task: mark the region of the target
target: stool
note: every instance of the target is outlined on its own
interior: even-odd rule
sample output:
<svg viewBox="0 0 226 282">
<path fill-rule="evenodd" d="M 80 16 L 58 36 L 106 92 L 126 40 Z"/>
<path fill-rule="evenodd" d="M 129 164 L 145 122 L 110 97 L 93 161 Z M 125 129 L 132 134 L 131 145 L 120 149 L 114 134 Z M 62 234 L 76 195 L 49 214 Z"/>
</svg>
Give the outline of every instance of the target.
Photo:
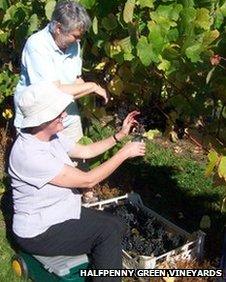
<svg viewBox="0 0 226 282">
<path fill-rule="evenodd" d="M 77 256 L 62 256 L 46 257 L 44 256 L 32 255 L 21 251 L 15 255 L 12 260 L 12 265 L 13 269 L 18 276 L 31 279 L 36 282 L 48 282 L 61 281 L 80 282 L 89 281 L 84 277 L 79 277 L 79 270 L 88 268 L 89 264 L 87 255 L 85 254 Z"/>
</svg>

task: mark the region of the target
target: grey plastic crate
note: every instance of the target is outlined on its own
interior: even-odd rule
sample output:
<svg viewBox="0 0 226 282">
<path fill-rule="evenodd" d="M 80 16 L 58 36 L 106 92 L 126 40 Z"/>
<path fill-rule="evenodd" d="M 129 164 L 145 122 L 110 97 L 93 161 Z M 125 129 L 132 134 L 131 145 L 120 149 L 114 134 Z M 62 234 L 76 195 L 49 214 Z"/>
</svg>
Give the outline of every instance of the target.
<svg viewBox="0 0 226 282">
<path fill-rule="evenodd" d="M 103 210 L 113 204 L 122 204 L 127 200 L 137 204 L 151 216 L 156 218 L 165 226 L 166 230 L 175 234 L 181 235 L 186 241 L 186 243 L 180 247 L 158 256 L 147 256 L 137 255 L 136 257 L 132 257 L 123 249 L 123 266 L 128 269 L 151 269 L 159 267 L 160 264 L 164 262 L 173 262 L 178 260 L 182 260 L 201 259 L 203 255 L 204 242 L 205 238 L 205 233 L 200 230 L 191 234 L 174 224 L 157 213 L 151 209 L 143 205 L 142 201 L 138 193 L 130 193 L 122 196 L 89 204 L 83 205 L 87 207 L 92 207 L 98 209 Z"/>
</svg>

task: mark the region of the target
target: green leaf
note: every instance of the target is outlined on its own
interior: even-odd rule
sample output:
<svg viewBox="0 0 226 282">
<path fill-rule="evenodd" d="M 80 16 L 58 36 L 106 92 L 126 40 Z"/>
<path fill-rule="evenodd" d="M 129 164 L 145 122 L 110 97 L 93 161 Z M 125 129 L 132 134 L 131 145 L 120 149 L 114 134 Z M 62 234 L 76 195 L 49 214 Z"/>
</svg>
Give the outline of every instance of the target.
<svg viewBox="0 0 226 282">
<path fill-rule="evenodd" d="M 81 0 L 79 1 L 86 9 L 90 9 L 95 5 L 96 1 L 97 0 Z"/>
<path fill-rule="evenodd" d="M 224 4 L 220 7 L 220 11 L 221 11 L 224 17 L 226 17 L 226 2 L 224 2 Z"/>
<path fill-rule="evenodd" d="M 83 136 L 79 141 L 79 144 L 85 145 L 92 144 L 93 143 L 92 139 L 87 136 Z"/>
<path fill-rule="evenodd" d="M 162 61 L 157 67 L 159 70 L 168 71 L 171 65 L 170 61 L 166 60 L 163 59 Z"/>
<path fill-rule="evenodd" d="M 94 34 L 98 34 L 98 20 L 96 16 L 95 16 L 92 23 L 92 27 Z"/>
<path fill-rule="evenodd" d="M 167 37 L 170 42 L 174 42 L 177 41 L 178 37 L 179 39 L 179 32 L 177 28 L 172 28 L 174 29 L 170 29 L 167 35 Z"/>
<path fill-rule="evenodd" d="M 200 223 L 200 228 L 203 229 L 209 229 L 211 226 L 211 220 L 209 216 L 208 215 L 204 215 L 201 220 Z"/>
<path fill-rule="evenodd" d="M 206 84 L 208 84 L 213 74 L 216 67 L 213 67 L 208 73 L 206 79 Z"/>
<path fill-rule="evenodd" d="M 205 8 L 200 8 L 202 9 L 197 9 L 195 24 L 196 26 L 201 28 L 205 30 L 209 30 L 209 29 L 212 24 L 212 19 L 209 14 L 209 10 Z"/>
<path fill-rule="evenodd" d="M 203 46 L 206 48 L 208 48 L 210 44 L 212 44 L 220 35 L 219 31 L 215 29 L 216 30 L 207 31 L 204 33 L 203 42 Z"/>
<path fill-rule="evenodd" d="M 56 1 L 52 0 L 48 2 L 47 2 L 45 6 L 45 14 L 48 20 L 50 20 L 55 6 L 56 5 Z"/>
<path fill-rule="evenodd" d="M 6 32 L 4 32 L 4 31 L 0 29 L 0 42 L 3 43 L 7 43 L 8 37 L 9 34 Z"/>
<path fill-rule="evenodd" d="M 225 182 L 226 180 L 226 156 L 223 156 L 220 161 L 220 163 L 218 169 L 218 173 L 221 178 L 224 178 Z"/>
<path fill-rule="evenodd" d="M 9 4 L 8 0 L 1 0 L 0 3 L 0 9 L 3 9 L 1 10 L 6 11 L 9 6 Z"/>
<path fill-rule="evenodd" d="M 108 31 L 110 31 L 116 28 L 118 25 L 116 17 L 113 15 L 106 17 L 102 19 L 101 25 Z"/>
<path fill-rule="evenodd" d="M 224 16 L 222 12 L 221 13 L 220 9 L 217 9 L 215 13 L 215 18 L 214 27 L 219 29 L 222 25 L 224 21 Z"/>
<path fill-rule="evenodd" d="M 132 22 L 133 16 L 135 5 L 135 0 L 127 0 L 127 1 L 124 7 L 123 14 L 123 20 L 127 23 Z"/>
<path fill-rule="evenodd" d="M 206 168 L 205 172 L 205 176 L 208 177 L 210 176 L 213 171 L 213 170 L 217 164 L 219 159 L 219 157 L 216 151 L 215 150 L 211 150 L 208 155 L 209 162 Z"/>
<path fill-rule="evenodd" d="M 221 212 L 224 213 L 226 212 L 226 198 L 224 198 L 222 202 L 221 208 Z"/>
<path fill-rule="evenodd" d="M 30 18 L 29 20 L 29 24 L 28 33 L 31 34 L 38 29 L 39 24 L 39 20 L 37 14 L 33 14 Z"/>
<path fill-rule="evenodd" d="M 139 3 L 141 8 L 149 7 L 150 8 L 154 8 L 154 4 L 155 0 L 138 0 L 138 4 Z"/>
<path fill-rule="evenodd" d="M 24 20 L 26 16 L 26 8 L 20 3 L 15 4 L 17 5 L 12 5 L 6 12 L 3 19 L 3 23 L 7 22 L 8 21 L 15 24 L 16 23 L 21 24 Z"/>
<path fill-rule="evenodd" d="M 226 107 L 224 107 L 222 114 L 223 118 L 225 118 L 226 120 Z"/>
<path fill-rule="evenodd" d="M 186 47 L 185 53 L 187 57 L 192 61 L 190 62 L 197 63 L 195 62 L 201 61 L 200 54 L 202 51 L 202 45 L 201 43 L 197 43 L 193 45 L 187 48 Z"/>
<path fill-rule="evenodd" d="M 152 61 L 152 59 L 150 55 L 150 49 L 151 47 L 147 40 L 148 39 L 144 36 L 141 36 L 141 37 L 138 42 L 137 46 L 137 50 L 138 56 L 143 64 L 143 65 L 148 66 Z"/>
<path fill-rule="evenodd" d="M 164 48 L 165 45 L 167 41 L 167 39 L 164 33 L 159 25 L 152 21 L 151 20 L 148 24 L 149 31 L 149 35 L 148 38 L 150 43 L 151 41 L 154 50 L 155 50 L 156 53 L 161 53 Z"/>
</svg>

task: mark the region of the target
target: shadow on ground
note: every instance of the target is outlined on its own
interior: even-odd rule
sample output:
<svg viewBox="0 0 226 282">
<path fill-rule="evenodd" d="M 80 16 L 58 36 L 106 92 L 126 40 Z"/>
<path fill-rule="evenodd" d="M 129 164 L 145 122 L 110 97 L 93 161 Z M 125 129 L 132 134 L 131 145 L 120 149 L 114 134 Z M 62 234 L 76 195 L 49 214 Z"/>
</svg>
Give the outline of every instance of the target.
<svg viewBox="0 0 226 282">
<path fill-rule="evenodd" d="M 221 201 L 219 194 L 213 190 L 210 194 L 203 191 L 196 195 L 193 195 L 188 191 L 179 187 L 174 177 L 177 172 L 174 167 L 164 166 L 153 166 L 141 161 L 136 162 L 128 162 L 120 167 L 112 176 L 110 179 L 110 183 L 116 187 L 120 186 L 121 189 L 127 192 L 132 190 L 140 194 L 145 205 L 174 223 L 189 232 L 197 231 L 200 227 L 200 221 L 203 215 L 208 215 L 211 219 L 211 228 L 205 231 L 207 235 L 205 245 L 205 258 L 214 262 L 218 263 L 221 252 L 223 237 L 224 223 L 226 218 L 218 211 L 214 208 L 214 204 Z"/>
</svg>

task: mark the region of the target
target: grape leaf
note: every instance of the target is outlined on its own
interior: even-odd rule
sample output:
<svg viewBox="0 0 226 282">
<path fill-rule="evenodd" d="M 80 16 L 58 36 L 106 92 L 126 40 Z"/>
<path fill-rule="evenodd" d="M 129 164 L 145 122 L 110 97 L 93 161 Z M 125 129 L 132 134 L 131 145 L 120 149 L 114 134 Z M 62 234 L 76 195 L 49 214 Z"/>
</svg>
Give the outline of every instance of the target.
<svg viewBox="0 0 226 282">
<path fill-rule="evenodd" d="M 210 175 L 212 172 L 214 168 L 217 164 L 219 159 L 219 157 L 216 151 L 212 150 L 211 150 L 208 155 L 209 162 L 207 166 L 205 171 L 205 175 L 206 177 L 210 176 Z"/>
<path fill-rule="evenodd" d="M 56 1 L 52 0 L 50 1 L 48 1 L 45 6 L 45 14 L 48 20 L 50 20 L 55 6 L 56 5 Z"/>
<path fill-rule="evenodd" d="M 152 61 L 152 59 L 150 55 L 151 47 L 147 40 L 148 39 L 144 36 L 141 36 L 141 37 L 138 42 L 137 46 L 137 50 L 138 56 L 143 64 L 143 65 L 148 66 Z"/>
<path fill-rule="evenodd" d="M 0 9 L 3 9 L 1 10 L 6 11 L 9 5 L 8 1 L 6 0 L 1 0 L 0 3 Z"/>
<path fill-rule="evenodd" d="M 223 156 L 220 161 L 220 163 L 218 169 L 218 173 L 221 178 L 224 178 L 225 182 L 226 180 L 226 156 Z"/>
<path fill-rule="evenodd" d="M 195 63 L 196 62 L 201 61 L 200 54 L 202 50 L 202 44 L 200 43 L 195 43 L 195 44 L 187 48 L 186 47 L 185 53 L 187 57 L 191 60 L 191 62 Z"/>
<path fill-rule="evenodd" d="M 220 10 L 225 18 L 226 16 L 226 1 L 220 8 Z"/>
<path fill-rule="evenodd" d="M 95 16 L 92 23 L 92 27 L 94 34 L 98 34 L 98 20 L 96 16 Z"/>
<path fill-rule="evenodd" d="M 30 17 L 29 22 L 30 25 L 29 26 L 28 33 L 31 34 L 38 29 L 39 21 L 37 14 L 34 14 Z"/>
<path fill-rule="evenodd" d="M 200 8 L 202 9 L 197 9 L 195 24 L 196 26 L 201 28 L 205 30 L 209 30 L 209 29 L 212 24 L 212 20 L 209 14 L 209 10 L 205 8 Z"/>
<path fill-rule="evenodd" d="M 203 229 L 209 229 L 211 226 L 211 220 L 209 216 L 208 215 L 204 215 L 201 220 L 200 223 L 200 228 Z"/>
<path fill-rule="evenodd" d="M 80 2 L 86 9 L 90 9 L 95 5 L 96 1 L 97 0 L 80 0 Z"/>
<path fill-rule="evenodd" d="M 139 2 L 141 8 L 147 7 L 152 8 L 154 8 L 154 4 L 155 0 L 141 0 L 137 1 Z"/>
<path fill-rule="evenodd" d="M 104 28 L 108 31 L 115 29 L 117 26 L 118 25 L 116 17 L 112 16 L 111 17 L 109 16 L 110 17 L 105 17 L 103 18 L 101 23 Z"/>
<path fill-rule="evenodd" d="M 127 0 L 127 2 L 125 4 L 123 12 L 123 20 L 127 23 L 132 22 L 133 16 L 135 5 L 135 0 Z"/>
</svg>

